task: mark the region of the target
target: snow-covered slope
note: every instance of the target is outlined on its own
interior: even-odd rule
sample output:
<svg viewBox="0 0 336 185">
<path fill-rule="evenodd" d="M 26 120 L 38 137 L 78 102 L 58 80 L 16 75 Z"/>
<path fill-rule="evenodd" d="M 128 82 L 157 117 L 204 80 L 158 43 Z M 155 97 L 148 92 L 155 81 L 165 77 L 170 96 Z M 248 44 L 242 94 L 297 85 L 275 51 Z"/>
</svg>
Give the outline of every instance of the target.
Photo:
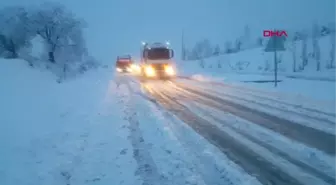
<svg viewBox="0 0 336 185">
<path fill-rule="evenodd" d="M 126 132 L 118 129 L 125 123 L 118 108 L 116 108 L 116 100 L 107 93 L 115 91 L 108 88 L 111 77 L 110 71 L 90 71 L 80 78 L 70 82 L 58 84 L 54 75 L 47 71 L 41 71 L 28 67 L 27 62 L 19 60 L 8 60 L 0 59 L 0 66 L 0 116 L 0 185 L 24 184 L 28 185 L 39 184 L 57 185 L 62 184 L 90 184 L 98 182 L 102 184 L 120 184 L 123 180 L 124 184 L 139 184 L 134 177 L 134 162 L 131 153 L 121 155 L 119 151 L 130 146 Z"/>
<path fill-rule="evenodd" d="M 270 53 L 264 52 L 264 48 L 257 48 L 246 50 L 236 53 L 223 55 L 206 59 L 204 59 L 204 68 L 202 68 L 199 61 L 185 61 L 181 64 L 182 72 L 185 74 L 204 74 L 212 76 L 222 76 L 228 73 L 251 74 L 273 75 L 274 65 L 274 53 Z M 295 50 L 292 43 L 286 43 L 287 50 L 282 52 L 278 52 L 278 60 L 281 60 L 278 65 L 279 74 L 290 77 L 310 79 L 328 80 L 335 81 L 335 69 L 327 69 L 327 66 L 330 62 L 331 42 L 335 42 L 331 36 L 326 36 L 319 39 L 319 42 L 321 54 L 321 71 L 316 71 L 317 65 L 315 60 L 312 56 L 312 41 L 310 38 L 307 42 L 308 65 L 302 71 L 298 71 L 302 62 L 301 55 L 302 45 L 302 41 L 297 41 L 295 44 Z M 296 57 L 296 67 L 295 65 L 296 72 L 293 72 L 293 51 L 295 51 Z"/>
<path fill-rule="evenodd" d="M 224 81 L 228 83 L 244 82 L 240 85 L 271 91 L 275 91 L 296 96 L 304 96 L 308 98 L 331 101 L 335 101 L 335 69 L 329 69 L 325 66 L 330 63 L 330 56 L 332 36 L 326 36 L 319 39 L 321 55 L 321 70 L 316 72 L 316 61 L 311 57 L 312 51 L 312 40 L 307 40 L 307 52 L 309 60 L 307 66 L 301 71 L 293 72 L 293 44 L 288 42 L 286 46 L 287 50 L 282 52 L 278 52 L 278 57 L 282 60 L 278 64 L 278 78 L 281 82 L 278 83 L 278 87 L 274 88 L 274 57 L 274 53 L 268 53 L 264 52 L 264 48 L 258 48 L 246 50 L 236 53 L 212 57 L 203 60 L 204 68 L 201 65 L 201 61 L 183 61 L 178 68 L 181 76 L 190 76 L 194 79 L 201 81 Z M 296 71 L 302 64 L 301 54 L 302 52 L 302 40 L 296 43 Z"/>
</svg>

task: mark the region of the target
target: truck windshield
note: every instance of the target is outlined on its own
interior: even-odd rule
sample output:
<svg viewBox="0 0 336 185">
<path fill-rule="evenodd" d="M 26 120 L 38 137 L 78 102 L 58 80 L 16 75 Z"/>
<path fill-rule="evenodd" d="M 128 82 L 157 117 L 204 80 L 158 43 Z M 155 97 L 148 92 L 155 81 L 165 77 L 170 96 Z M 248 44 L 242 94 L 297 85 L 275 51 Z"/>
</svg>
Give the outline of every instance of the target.
<svg viewBox="0 0 336 185">
<path fill-rule="evenodd" d="M 171 58 L 170 55 L 170 50 L 165 48 L 154 48 L 146 51 L 148 51 L 148 53 L 147 58 L 151 60 L 169 59 Z"/>
</svg>

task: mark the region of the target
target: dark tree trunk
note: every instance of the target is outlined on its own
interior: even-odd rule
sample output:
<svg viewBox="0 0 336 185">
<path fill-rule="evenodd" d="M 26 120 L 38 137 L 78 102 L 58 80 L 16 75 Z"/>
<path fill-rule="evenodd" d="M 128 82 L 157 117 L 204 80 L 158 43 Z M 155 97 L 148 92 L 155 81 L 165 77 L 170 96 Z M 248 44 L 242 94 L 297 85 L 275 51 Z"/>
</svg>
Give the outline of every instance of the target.
<svg viewBox="0 0 336 185">
<path fill-rule="evenodd" d="M 55 63 L 55 61 L 54 52 L 52 51 L 51 50 L 48 54 L 49 60 L 51 63 Z"/>
</svg>

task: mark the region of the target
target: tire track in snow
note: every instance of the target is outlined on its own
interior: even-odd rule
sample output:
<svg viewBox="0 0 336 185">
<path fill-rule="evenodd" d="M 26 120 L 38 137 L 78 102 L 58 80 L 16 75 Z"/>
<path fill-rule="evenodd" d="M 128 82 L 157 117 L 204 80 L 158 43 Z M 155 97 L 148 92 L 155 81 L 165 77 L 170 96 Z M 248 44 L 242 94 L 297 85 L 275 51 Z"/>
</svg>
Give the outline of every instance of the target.
<svg viewBox="0 0 336 185">
<path fill-rule="evenodd" d="M 137 114 L 136 110 L 132 106 L 132 89 L 129 83 L 125 83 L 124 86 L 119 86 L 119 88 L 124 88 L 124 95 L 118 97 L 123 100 L 125 104 L 124 110 L 125 118 L 129 123 L 130 134 L 129 138 L 133 148 L 133 156 L 136 161 L 138 165 L 135 175 L 139 175 L 143 181 L 143 185 L 163 185 L 167 184 L 164 179 L 164 178 L 158 171 L 156 164 L 152 158 L 147 145 L 144 140 L 142 133 L 139 126 L 139 122 L 137 119 Z"/>
<path fill-rule="evenodd" d="M 233 86 L 234 85 L 229 85 L 222 83 L 224 84 L 219 84 L 222 85 L 224 87 L 228 87 L 233 88 L 237 91 L 241 93 L 249 94 L 251 96 L 262 100 L 263 99 L 270 101 L 271 101 L 288 106 L 301 109 L 306 111 L 307 112 L 315 113 L 331 117 L 335 118 L 336 117 L 335 113 L 331 113 L 322 111 L 317 109 L 308 107 L 304 107 L 304 106 L 279 100 L 280 99 L 265 96 L 261 96 L 253 93 L 249 90 Z"/>
<path fill-rule="evenodd" d="M 291 154 L 285 152 L 273 145 L 259 138 L 264 136 L 257 136 L 252 134 L 245 130 L 249 130 L 241 127 L 248 126 L 243 124 L 239 126 L 234 123 L 230 123 L 226 120 L 222 119 L 217 116 L 213 115 L 213 112 L 219 113 L 219 111 L 215 111 L 210 107 L 212 107 L 209 102 L 200 102 L 201 106 L 196 103 L 192 103 L 192 105 L 185 105 L 188 107 L 199 112 L 211 122 L 217 124 L 217 123 L 222 125 L 221 128 L 224 129 L 229 128 L 236 132 L 255 144 L 260 146 L 266 149 L 276 155 L 286 160 L 296 166 L 302 169 L 301 170 L 306 172 L 321 179 L 327 183 L 331 184 L 335 184 L 335 178 L 333 177 L 334 171 L 329 174 L 321 171 L 310 163 L 317 164 L 310 161 L 301 161 L 300 159 L 296 159 L 291 156 Z M 286 142 L 281 144 L 287 144 Z M 192 106 L 193 108 L 189 107 Z M 215 114 L 218 115 L 220 114 Z M 257 133 L 260 134 L 262 133 Z"/>
<path fill-rule="evenodd" d="M 233 89 L 242 93 L 248 94 L 251 96 L 258 98 L 276 102 L 284 105 L 302 109 L 308 112 L 315 113 L 323 115 L 332 117 L 336 117 L 335 113 L 334 112 L 330 112 L 322 111 L 317 108 L 307 107 L 308 105 L 294 104 L 296 103 L 280 100 L 278 99 L 278 95 L 283 95 L 281 94 L 276 92 L 272 92 L 266 91 L 260 89 L 260 90 L 254 88 L 241 86 L 242 85 L 233 85 L 222 82 L 211 81 L 205 82 L 196 80 L 191 78 L 186 78 L 186 77 L 182 79 L 184 79 L 188 81 L 191 81 L 199 83 L 205 85 L 209 85 L 209 84 L 213 87 L 221 87 L 225 89 L 229 88 Z M 260 96 L 259 94 L 263 94 L 265 96 Z M 285 94 L 285 96 L 289 96 L 287 95 Z"/>
<path fill-rule="evenodd" d="M 229 88 L 214 89 L 213 86 L 206 86 L 209 84 L 197 84 L 193 83 L 192 85 L 183 83 L 175 83 L 184 86 L 188 86 L 191 88 L 196 88 L 200 90 L 209 92 L 210 95 L 218 96 L 225 100 L 233 102 L 233 103 L 242 104 L 247 107 L 261 111 L 274 116 L 282 115 L 291 121 L 295 122 L 302 125 L 307 126 L 323 131 L 333 134 L 335 133 L 335 117 L 324 113 L 314 111 L 310 111 L 303 107 L 302 106 L 288 105 L 290 103 L 285 104 L 281 101 L 272 99 L 265 97 L 257 96 L 248 92 L 242 92 L 241 90 L 228 86 Z M 221 87 L 220 85 L 216 87 Z"/>
<path fill-rule="evenodd" d="M 157 166 L 170 184 L 179 185 L 211 185 L 204 181 L 202 174 L 198 171 L 199 163 L 195 162 L 193 155 L 194 155 L 195 151 L 190 154 L 184 144 L 177 135 L 175 130 L 170 127 L 171 123 L 170 119 L 166 119 L 166 113 L 160 105 L 151 97 L 146 94 L 146 85 L 141 84 L 144 88 L 142 93 L 137 92 L 136 94 L 141 98 L 139 107 L 142 111 L 139 115 L 142 119 L 140 120 L 146 119 L 147 122 L 141 122 L 140 125 L 143 131 L 145 139 L 148 143 L 152 143 L 150 150 L 153 160 L 156 162 Z M 147 124 L 150 123 L 150 126 Z"/>
<path fill-rule="evenodd" d="M 198 116 L 193 113 L 186 107 L 180 104 L 165 94 L 163 94 L 164 97 L 156 96 L 157 100 L 168 110 L 178 117 L 211 143 L 219 148 L 226 156 L 239 165 L 250 174 L 255 174 L 257 179 L 264 184 L 280 184 L 303 185 L 301 183 L 284 172 L 266 160 L 260 157 L 256 152 L 251 150 L 240 143 L 234 138 L 221 130 L 204 119 Z"/>
<path fill-rule="evenodd" d="M 234 117 L 234 115 L 225 115 L 225 111 L 221 112 L 221 104 L 213 101 L 202 99 L 189 92 L 183 90 L 174 86 L 172 83 L 168 88 L 165 89 L 165 92 L 170 92 L 171 99 L 177 101 L 188 108 L 195 113 L 200 113 L 203 118 L 207 119 L 211 123 L 217 125 L 223 129 L 221 130 L 226 130 L 229 128 L 236 132 L 248 140 L 261 147 L 286 160 L 302 170 L 312 175 L 319 178 L 327 183 L 331 184 L 335 184 L 334 169 L 330 169 L 326 162 L 325 165 L 318 163 L 310 162 L 314 157 L 308 159 L 305 157 L 306 161 L 301 161 L 301 158 L 293 158 L 291 154 L 283 151 L 277 148 L 279 146 L 273 146 L 274 142 L 269 143 L 268 139 L 264 140 L 260 140 L 260 137 L 254 134 L 250 135 L 250 133 L 244 128 L 248 125 L 240 124 L 239 123 L 239 127 L 236 123 L 229 123 L 227 117 Z M 175 91 L 170 91 L 167 89 L 175 89 Z M 220 115 L 224 115 L 224 118 L 220 118 Z M 320 171 L 318 167 L 321 167 L 322 171 Z M 312 164 L 318 165 L 317 168 Z M 330 165 L 334 163 L 335 162 L 330 162 Z M 216 112 L 216 116 L 212 115 Z M 315 151 L 319 154 L 321 152 Z M 175 97 L 179 97 L 176 100 Z M 202 106 L 206 104 L 206 107 Z M 251 145 L 245 145 L 248 147 Z M 261 152 L 260 155 L 264 155 Z M 330 161 L 326 159 L 327 160 L 323 162 Z M 304 150 L 305 152 L 308 148 Z M 182 95 L 182 98 L 179 96 Z M 257 125 L 254 126 L 258 127 Z"/>
<path fill-rule="evenodd" d="M 217 94 L 222 96 L 220 97 L 227 97 L 233 100 L 237 100 L 246 103 L 254 104 L 268 109 L 273 109 L 286 114 L 291 115 L 295 115 L 303 117 L 318 122 L 322 122 L 326 123 L 331 126 L 336 124 L 335 123 L 335 117 L 333 116 L 328 115 L 328 113 L 322 112 L 321 111 L 317 112 L 316 110 L 312 111 L 307 111 L 307 109 L 305 108 L 300 107 L 292 105 L 276 100 L 268 98 L 264 98 L 260 96 L 257 96 L 253 94 L 249 94 L 248 92 L 244 92 L 237 90 L 234 90 L 239 93 L 233 93 L 229 89 L 230 94 L 224 91 L 220 92 L 212 89 L 210 89 L 207 87 L 202 87 L 203 90 L 203 88 L 212 93 L 213 94 Z M 258 99 L 252 99 L 244 98 L 246 95 L 251 96 Z M 285 106 L 274 105 L 276 104 L 282 104 L 287 106 L 283 107 Z M 316 113 L 321 114 L 323 114 L 323 119 L 322 116 L 316 115 Z M 241 94 L 239 96 L 235 95 L 237 94 Z"/>
<path fill-rule="evenodd" d="M 250 184 L 256 185 L 261 183 L 256 180 L 257 179 L 247 174 L 235 164 L 224 156 L 223 157 L 220 150 L 216 147 L 210 144 L 196 133 L 192 132 L 193 129 L 183 123 L 177 118 L 165 110 L 166 106 L 161 105 L 166 104 L 159 100 L 165 96 L 159 92 L 152 89 L 150 94 L 160 102 L 156 102 L 156 106 L 161 109 L 166 119 L 168 119 L 167 125 L 172 131 L 175 136 L 189 154 L 189 158 L 194 162 L 195 168 L 199 174 L 201 174 L 203 179 L 207 185 L 228 185 L 226 184 L 235 185 L 252 185 Z"/>
<path fill-rule="evenodd" d="M 335 155 L 335 135 L 331 134 L 309 127 L 304 126 L 300 124 L 297 124 L 291 121 L 259 111 L 234 102 L 217 97 L 193 88 L 177 85 L 181 88 L 201 98 L 205 98 L 219 103 L 221 104 L 221 110 L 228 112 L 244 119 L 260 125 L 266 128 L 273 130 L 286 136 L 313 147 L 325 152 L 331 155 Z"/>
</svg>

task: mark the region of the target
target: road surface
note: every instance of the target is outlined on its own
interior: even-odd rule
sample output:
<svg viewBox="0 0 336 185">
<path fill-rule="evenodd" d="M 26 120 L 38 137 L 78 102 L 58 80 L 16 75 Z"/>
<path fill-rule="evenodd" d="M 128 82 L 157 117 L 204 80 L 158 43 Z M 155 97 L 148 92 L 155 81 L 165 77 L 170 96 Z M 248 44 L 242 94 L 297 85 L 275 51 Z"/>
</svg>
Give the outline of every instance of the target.
<svg viewBox="0 0 336 185">
<path fill-rule="evenodd" d="M 303 145 L 312 150 L 332 160 L 335 156 L 335 139 L 334 130 L 324 130 L 317 125 L 324 124 L 333 127 L 335 115 L 331 113 L 324 112 L 307 107 L 299 107 L 293 104 L 264 97 L 268 102 L 247 100 L 246 97 L 250 97 L 249 92 L 223 84 L 210 87 L 202 88 L 202 82 L 195 82 L 189 83 L 188 80 L 176 80 L 176 81 L 155 82 L 155 81 L 142 83 L 142 85 L 149 95 L 154 99 L 157 104 L 165 109 L 172 115 L 177 117 L 210 143 L 217 147 L 230 159 L 240 166 L 248 173 L 254 176 L 263 184 L 303 185 L 306 184 L 335 184 L 335 179 L 334 170 L 324 166 L 320 165 L 318 157 L 312 156 L 301 157 L 298 153 L 304 153 L 303 149 L 298 149 L 291 153 L 288 149 L 284 142 L 267 142 L 262 135 L 256 135 L 255 130 L 262 130 L 268 133 L 268 140 L 277 140 L 276 136 L 271 135 L 280 135 L 281 137 L 293 142 L 297 145 Z M 260 107 L 263 107 L 269 110 L 274 109 L 279 114 L 270 113 L 261 109 L 255 108 L 250 104 L 255 104 Z M 300 123 L 286 117 L 288 115 L 293 115 L 297 118 L 302 118 Z M 211 88 L 219 88 L 222 93 L 215 93 Z M 284 104 L 281 106 L 275 106 L 280 103 Z M 235 117 L 235 119 L 228 119 L 228 117 Z M 242 101 L 247 101 L 248 106 Z M 259 95 L 259 99 L 263 97 Z"/>
</svg>

